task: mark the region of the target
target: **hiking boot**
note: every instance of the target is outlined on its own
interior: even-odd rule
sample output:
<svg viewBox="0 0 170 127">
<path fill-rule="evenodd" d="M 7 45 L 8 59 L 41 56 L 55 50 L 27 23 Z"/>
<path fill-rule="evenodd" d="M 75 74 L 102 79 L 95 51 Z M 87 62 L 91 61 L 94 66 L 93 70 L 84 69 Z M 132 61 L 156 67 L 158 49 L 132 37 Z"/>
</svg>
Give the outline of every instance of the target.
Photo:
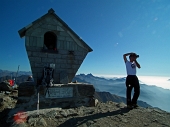
<svg viewBox="0 0 170 127">
<path fill-rule="evenodd" d="M 136 108 L 140 107 L 136 104 L 133 104 L 131 105 L 135 108 Z"/>
<path fill-rule="evenodd" d="M 133 109 L 132 105 L 127 105 L 127 109 Z"/>
</svg>

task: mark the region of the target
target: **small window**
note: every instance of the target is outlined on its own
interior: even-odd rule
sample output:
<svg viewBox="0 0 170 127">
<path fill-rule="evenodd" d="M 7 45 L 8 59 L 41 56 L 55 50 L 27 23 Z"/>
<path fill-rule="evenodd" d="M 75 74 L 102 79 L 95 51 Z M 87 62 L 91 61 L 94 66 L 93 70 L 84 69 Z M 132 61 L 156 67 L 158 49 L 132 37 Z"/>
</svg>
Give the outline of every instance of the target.
<svg viewBox="0 0 170 127">
<path fill-rule="evenodd" d="M 44 48 L 50 50 L 56 50 L 56 39 L 57 41 L 56 36 L 53 32 L 46 32 L 44 36 Z"/>
</svg>

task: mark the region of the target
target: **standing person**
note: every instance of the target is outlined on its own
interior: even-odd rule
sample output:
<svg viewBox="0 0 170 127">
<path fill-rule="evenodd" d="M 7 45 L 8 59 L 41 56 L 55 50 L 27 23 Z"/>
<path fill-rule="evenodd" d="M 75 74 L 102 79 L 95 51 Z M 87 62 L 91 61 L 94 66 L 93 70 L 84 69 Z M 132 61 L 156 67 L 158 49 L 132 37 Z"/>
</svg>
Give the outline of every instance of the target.
<svg viewBox="0 0 170 127">
<path fill-rule="evenodd" d="M 136 59 L 140 56 L 135 53 L 126 53 L 128 54 L 124 54 L 123 56 L 126 66 L 127 75 L 126 82 L 126 88 L 127 86 L 126 94 L 127 104 L 127 108 L 129 108 L 130 109 L 134 107 L 134 108 L 138 107 L 137 102 L 140 92 L 139 80 L 138 79 L 136 75 L 136 67 L 141 68 L 139 63 L 138 63 Z M 132 100 L 131 99 L 131 92 L 133 87 L 134 89 L 134 94 Z M 129 60 L 131 61 L 128 61 L 126 57 L 129 56 Z"/>
</svg>

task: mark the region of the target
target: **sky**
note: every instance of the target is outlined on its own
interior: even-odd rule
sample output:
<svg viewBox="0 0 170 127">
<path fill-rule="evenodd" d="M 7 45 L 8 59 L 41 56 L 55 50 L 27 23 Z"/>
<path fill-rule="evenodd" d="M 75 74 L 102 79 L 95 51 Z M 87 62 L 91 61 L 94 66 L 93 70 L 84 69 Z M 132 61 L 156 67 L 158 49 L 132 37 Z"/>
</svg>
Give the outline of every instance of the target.
<svg viewBox="0 0 170 127">
<path fill-rule="evenodd" d="M 126 75 L 126 71 L 125 64 L 123 60 L 123 54 L 131 52 L 137 53 L 140 57 L 137 59 L 142 68 L 137 70 L 137 75 L 142 76 L 153 76 L 170 77 L 170 4 L 170 0 L 0 0 L 0 45 L 0 69 L 5 70 L 17 71 L 18 64 L 20 66 L 20 70 L 25 71 L 31 71 L 24 44 L 25 38 L 20 38 L 18 31 L 43 15 L 47 13 L 50 8 L 53 8 L 56 14 L 78 35 L 94 50 L 88 54 L 77 73 L 90 73 L 98 75 Z"/>
</svg>

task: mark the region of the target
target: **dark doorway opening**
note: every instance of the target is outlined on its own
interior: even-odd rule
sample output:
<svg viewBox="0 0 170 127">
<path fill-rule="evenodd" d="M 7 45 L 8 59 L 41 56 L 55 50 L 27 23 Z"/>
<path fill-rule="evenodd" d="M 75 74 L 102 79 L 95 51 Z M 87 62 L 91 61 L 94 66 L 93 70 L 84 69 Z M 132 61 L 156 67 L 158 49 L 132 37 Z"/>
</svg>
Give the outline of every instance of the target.
<svg viewBox="0 0 170 127">
<path fill-rule="evenodd" d="M 44 44 L 48 50 L 56 50 L 57 46 L 56 48 L 56 39 L 57 41 L 56 37 L 57 38 L 55 34 L 52 32 L 46 32 L 44 36 Z"/>
</svg>

